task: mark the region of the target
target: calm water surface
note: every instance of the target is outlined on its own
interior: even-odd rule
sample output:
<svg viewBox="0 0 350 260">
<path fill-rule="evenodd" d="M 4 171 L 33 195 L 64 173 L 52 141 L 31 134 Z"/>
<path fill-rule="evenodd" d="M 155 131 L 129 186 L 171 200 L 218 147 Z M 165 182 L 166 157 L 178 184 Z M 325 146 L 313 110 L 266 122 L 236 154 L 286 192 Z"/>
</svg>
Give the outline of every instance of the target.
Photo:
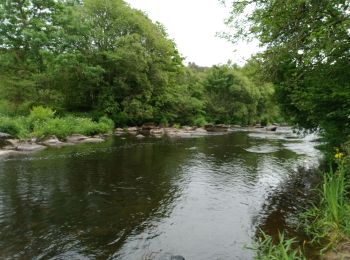
<svg viewBox="0 0 350 260">
<path fill-rule="evenodd" d="M 287 128 L 275 133 L 258 133 L 236 132 L 227 135 L 182 139 L 157 139 L 113 138 L 103 144 L 82 145 L 47 150 L 34 154 L 0 159 L 0 259 L 169 259 L 173 255 L 183 255 L 187 260 L 240 259 L 253 259 L 254 253 L 247 248 L 253 243 L 258 227 L 282 228 L 294 219 L 288 217 L 294 206 L 289 200 L 293 196 L 284 187 L 292 182 L 294 173 L 298 166 L 312 167 L 317 164 L 319 154 L 310 138 L 295 138 Z"/>
</svg>

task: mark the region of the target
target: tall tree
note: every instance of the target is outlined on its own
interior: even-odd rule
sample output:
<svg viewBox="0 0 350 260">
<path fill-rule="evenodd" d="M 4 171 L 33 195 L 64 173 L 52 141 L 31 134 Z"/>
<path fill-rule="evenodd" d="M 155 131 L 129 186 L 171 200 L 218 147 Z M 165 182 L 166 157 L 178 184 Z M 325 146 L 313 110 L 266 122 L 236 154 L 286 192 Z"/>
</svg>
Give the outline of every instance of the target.
<svg viewBox="0 0 350 260">
<path fill-rule="evenodd" d="M 332 137 L 334 144 L 344 141 L 350 133 L 350 6 L 350 2 L 346 0 L 305 0 L 291 1 L 260 0 L 238 1 L 232 1 L 232 15 L 227 22 L 232 25 L 235 31 L 233 39 L 241 38 L 258 37 L 262 45 L 266 48 L 263 57 L 266 74 L 277 86 L 277 92 L 284 111 L 291 120 L 306 128 L 311 129 L 321 128 L 327 136 Z"/>
</svg>

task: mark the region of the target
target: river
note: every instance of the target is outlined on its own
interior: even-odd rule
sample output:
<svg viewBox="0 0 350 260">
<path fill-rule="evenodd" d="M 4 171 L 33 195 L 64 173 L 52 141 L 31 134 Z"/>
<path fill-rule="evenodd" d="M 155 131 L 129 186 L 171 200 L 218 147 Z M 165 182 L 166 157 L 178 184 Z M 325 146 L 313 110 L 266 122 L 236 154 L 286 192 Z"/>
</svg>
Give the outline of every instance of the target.
<svg viewBox="0 0 350 260">
<path fill-rule="evenodd" d="M 317 166 L 320 155 L 311 136 L 297 138 L 289 128 L 279 128 L 276 133 L 265 133 L 233 132 L 229 134 L 180 139 L 160 138 L 148 138 L 140 140 L 133 137 L 114 137 L 101 144 L 85 144 L 60 148 L 52 148 L 36 153 L 0 159 L 0 258 L 9 259 L 167 259 L 174 255 L 183 255 L 187 260 L 240 259 L 252 259 L 255 253 L 249 249 L 253 244 L 258 229 L 282 229 L 296 221 L 293 217 L 295 190 L 291 192 L 284 187 L 293 182 L 298 167 L 311 168 Z"/>
</svg>

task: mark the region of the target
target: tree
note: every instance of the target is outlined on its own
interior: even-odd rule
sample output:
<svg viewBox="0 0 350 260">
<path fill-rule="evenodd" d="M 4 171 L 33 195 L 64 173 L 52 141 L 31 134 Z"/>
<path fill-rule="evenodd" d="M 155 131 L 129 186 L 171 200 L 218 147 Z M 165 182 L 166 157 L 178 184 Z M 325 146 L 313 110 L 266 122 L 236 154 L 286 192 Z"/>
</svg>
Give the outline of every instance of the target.
<svg viewBox="0 0 350 260">
<path fill-rule="evenodd" d="M 206 92 L 206 109 L 208 117 L 215 123 L 241 123 L 246 124 L 253 123 L 256 116 L 257 101 L 260 94 L 250 80 L 235 66 L 227 65 L 215 66 L 208 70 L 206 79 L 204 84 Z"/>
<path fill-rule="evenodd" d="M 308 129 L 314 129 L 321 128 L 334 144 L 344 141 L 350 133 L 350 51 L 350 2 L 345 0 L 323 0 L 319 1 L 307 0 L 288 1 L 260 0 L 252 0 L 250 1 L 232 1 L 232 15 L 227 22 L 235 27 L 235 35 L 230 39 L 257 37 L 266 49 L 262 57 L 265 73 L 277 87 L 277 93 L 284 112 L 292 121 Z"/>
</svg>

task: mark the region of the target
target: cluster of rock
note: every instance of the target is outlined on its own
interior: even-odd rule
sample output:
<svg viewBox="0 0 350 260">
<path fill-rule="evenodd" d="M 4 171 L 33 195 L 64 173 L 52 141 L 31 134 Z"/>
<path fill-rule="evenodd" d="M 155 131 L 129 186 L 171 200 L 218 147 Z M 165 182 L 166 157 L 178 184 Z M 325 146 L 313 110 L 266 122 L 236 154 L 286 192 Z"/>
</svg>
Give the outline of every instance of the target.
<svg viewBox="0 0 350 260">
<path fill-rule="evenodd" d="M 222 125 L 208 125 L 204 127 L 194 127 L 184 126 L 180 128 L 172 127 L 162 127 L 152 124 L 145 124 L 140 127 L 130 127 L 122 129 L 123 128 L 116 128 L 114 134 L 120 136 L 126 134 L 134 135 L 137 138 L 145 138 L 146 136 L 157 137 L 159 138 L 164 136 L 173 137 L 178 137 L 182 138 L 189 137 L 203 136 L 211 134 L 213 132 L 222 132 L 220 133 L 228 132 L 230 126 Z"/>
<path fill-rule="evenodd" d="M 222 134 L 230 131 L 241 130 L 239 131 L 246 129 L 236 125 L 234 126 L 220 124 L 216 125 L 212 124 L 205 125 L 204 127 L 193 127 L 185 126 L 180 128 L 174 127 L 161 127 L 151 123 L 145 124 L 140 127 L 116 128 L 113 135 L 119 136 L 129 134 L 127 135 L 132 135 L 139 139 L 145 138 L 147 136 L 159 138 L 165 136 L 178 138 L 195 137 L 217 134 Z M 46 148 L 47 147 L 59 147 L 82 143 L 96 143 L 103 142 L 108 135 L 102 135 L 90 137 L 78 134 L 75 134 L 68 137 L 64 141 L 59 139 L 55 136 L 52 136 L 40 139 L 33 138 L 33 139 L 23 141 L 15 138 L 8 134 L 0 132 L 0 155 L 5 155 L 14 153 L 38 151 Z M 260 127 L 256 126 L 252 129 L 262 128 L 265 131 L 276 131 L 277 127 L 275 125 L 268 127 Z M 245 130 L 251 131 L 252 127 Z"/>
<path fill-rule="evenodd" d="M 274 125 L 265 127 L 256 125 L 257 126 L 244 128 L 238 125 L 212 124 L 208 124 L 203 127 L 196 127 L 184 126 L 180 128 L 174 127 L 161 127 L 154 124 L 145 124 L 140 127 L 116 128 L 114 132 L 115 136 L 120 136 L 128 134 L 140 139 L 147 137 L 145 136 L 158 137 L 166 136 L 171 137 L 182 137 L 180 138 L 189 137 L 204 136 L 229 132 L 239 130 L 256 131 L 254 130 L 273 131 L 277 131 L 277 125 Z"/>
<path fill-rule="evenodd" d="M 34 138 L 29 140 L 21 140 L 13 138 L 11 135 L 4 133 L 0 133 L 0 155 L 5 155 L 23 152 L 32 152 L 42 150 L 48 147 L 59 147 L 81 143 L 97 143 L 105 141 L 103 136 L 98 136 L 90 137 L 78 134 L 73 134 L 75 135 L 70 136 L 64 141 L 59 140 L 56 136 L 51 136 L 46 138 L 38 139 Z"/>
</svg>

